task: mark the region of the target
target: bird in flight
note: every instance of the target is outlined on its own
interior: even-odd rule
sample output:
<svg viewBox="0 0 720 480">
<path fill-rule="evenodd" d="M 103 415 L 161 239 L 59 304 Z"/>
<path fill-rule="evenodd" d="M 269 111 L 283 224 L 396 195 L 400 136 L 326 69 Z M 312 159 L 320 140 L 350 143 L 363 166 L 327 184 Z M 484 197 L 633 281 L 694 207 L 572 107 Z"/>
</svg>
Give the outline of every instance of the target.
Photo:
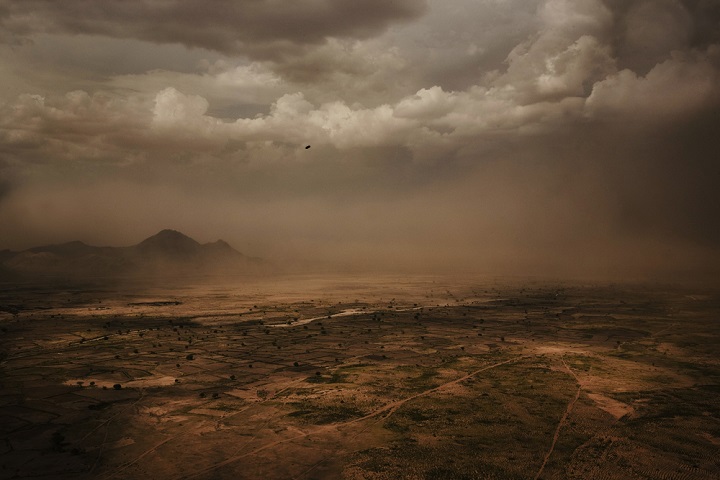
<svg viewBox="0 0 720 480">
<path fill-rule="evenodd" d="M 305 146 L 305 149 L 310 149 L 311 147 L 312 146 L 309 145 Z"/>
</svg>

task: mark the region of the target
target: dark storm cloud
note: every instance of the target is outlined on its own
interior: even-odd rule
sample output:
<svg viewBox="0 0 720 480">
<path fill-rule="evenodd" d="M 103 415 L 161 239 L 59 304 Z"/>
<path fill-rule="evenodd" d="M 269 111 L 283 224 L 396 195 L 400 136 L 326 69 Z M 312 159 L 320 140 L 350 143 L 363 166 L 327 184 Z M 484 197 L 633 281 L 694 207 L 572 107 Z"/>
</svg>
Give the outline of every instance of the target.
<svg viewBox="0 0 720 480">
<path fill-rule="evenodd" d="M 240 53 L 258 56 L 271 57 L 281 52 L 306 45 L 323 43 L 327 37 L 350 38 L 365 38 L 379 33 L 395 22 L 418 18 L 425 10 L 425 0 L 371 0 L 360 2 L 349 0 L 300 0 L 288 2 L 279 0 L 220 0 L 212 2 L 173 0 L 142 1 L 82 0 L 59 1 L 49 0 L 29 0 L 21 2 L 3 1 L 0 5 L 0 21 L 7 40 L 23 41 L 36 33 L 88 34 L 122 38 L 133 38 L 159 43 L 176 43 L 228 53 Z"/>
<path fill-rule="evenodd" d="M 29 46 L 1 50 L 0 76 L 15 81 L 0 105 L 0 174 L 6 185 L 0 201 L 0 224 L 7 226 L 5 244 L 14 247 L 78 238 L 101 244 L 130 244 L 168 225 L 204 240 L 223 238 L 248 247 L 251 254 L 279 258 L 307 258 L 374 266 L 487 270 L 500 273 L 591 274 L 720 269 L 720 200 L 717 185 L 720 151 L 720 47 L 715 3 L 702 0 L 571 0 L 429 1 L 428 14 L 400 28 L 387 28 L 392 22 L 417 17 L 424 9 L 420 3 L 388 3 L 340 18 L 344 3 L 273 4 L 266 2 L 242 3 L 192 11 L 193 3 L 147 3 L 143 10 L 132 2 L 0 2 L 7 33 L 34 40 Z M 181 45 L 153 45 L 147 42 L 173 42 L 246 55 L 274 52 L 274 61 L 252 61 L 199 49 L 188 52 Z M 118 71 L 113 64 L 143 46 L 143 56 Z M 43 91 L 27 87 L 25 71 L 43 79 Z M 98 37 L 61 35 L 84 32 L 107 36 L 91 48 L 85 43 Z M 82 83 L 97 72 L 101 78 L 88 88 Z M 299 24 L 280 29 L 292 17 Z"/>
<path fill-rule="evenodd" d="M 602 0 L 612 11 L 615 18 L 610 35 L 620 68 L 629 68 L 639 73 L 644 74 L 675 50 L 684 50 L 688 48 L 705 49 L 711 45 L 720 43 L 720 4 L 714 0 Z"/>
</svg>

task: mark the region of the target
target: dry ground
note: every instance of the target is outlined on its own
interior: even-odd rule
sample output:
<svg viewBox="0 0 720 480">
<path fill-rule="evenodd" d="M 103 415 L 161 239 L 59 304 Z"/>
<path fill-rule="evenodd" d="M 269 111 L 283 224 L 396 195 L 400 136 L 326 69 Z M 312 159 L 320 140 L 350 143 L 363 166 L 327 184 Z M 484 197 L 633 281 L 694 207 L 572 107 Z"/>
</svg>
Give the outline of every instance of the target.
<svg viewBox="0 0 720 480">
<path fill-rule="evenodd" d="M 5 285 L 0 290 L 0 478 L 309 479 L 573 479 L 720 479 L 720 325 L 720 297 L 717 292 L 644 285 L 607 285 L 469 278 L 324 276 L 158 286 Z"/>
</svg>

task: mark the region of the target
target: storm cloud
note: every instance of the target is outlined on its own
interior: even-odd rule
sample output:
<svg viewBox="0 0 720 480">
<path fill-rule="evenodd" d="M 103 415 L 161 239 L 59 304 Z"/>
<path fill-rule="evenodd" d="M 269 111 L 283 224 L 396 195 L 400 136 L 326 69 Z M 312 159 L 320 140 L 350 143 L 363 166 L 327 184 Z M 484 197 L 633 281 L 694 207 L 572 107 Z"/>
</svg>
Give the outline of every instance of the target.
<svg viewBox="0 0 720 480">
<path fill-rule="evenodd" d="M 714 272 L 720 267 L 720 197 L 715 186 L 720 176 L 720 42 L 716 27 L 720 12 L 713 2 L 563 0 L 484 2 L 457 0 L 449 3 L 404 1 L 352 4 L 341 2 L 295 2 L 289 7 L 270 2 L 218 2 L 209 7 L 198 2 L 0 2 L 4 92 L 0 107 L 0 218 L 4 247 L 23 248 L 37 243 L 77 239 L 103 244 L 131 244 L 162 228 L 176 228 L 207 242 L 222 237 L 251 254 L 288 262 L 302 259 L 354 268 L 381 268 L 484 271 L 500 273 L 614 276 Z"/>
<path fill-rule="evenodd" d="M 137 39 L 158 43 L 179 43 L 189 47 L 198 47 L 233 54 L 273 55 L 289 47 L 323 43 L 327 37 L 346 38 L 365 38 L 378 34 L 394 22 L 416 18 L 425 11 L 425 2 L 421 0 L 366 1 L 361 4 L 346 0 L 332 0 L 283 2 L 275 0 L 245 1 L 220 0 L 209 5 L 203 2 L 174 0 L 131 2 L 76 0 L 69 2 L 57 2 L 50 0 L 33 0 L 25 2 L 4 1 L 0 13 L 6 39 L 16 42 L 31 39 L 33 33 L 85 34 Z"/>
</svg>

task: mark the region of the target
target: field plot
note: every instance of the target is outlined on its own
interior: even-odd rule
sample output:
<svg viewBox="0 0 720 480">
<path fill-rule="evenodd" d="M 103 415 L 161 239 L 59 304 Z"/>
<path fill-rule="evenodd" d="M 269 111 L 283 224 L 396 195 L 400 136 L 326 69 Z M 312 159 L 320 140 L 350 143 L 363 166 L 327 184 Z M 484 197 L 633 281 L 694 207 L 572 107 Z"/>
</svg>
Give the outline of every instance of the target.
<svg viewBox="0 0 720 480">
<path fill-rule="evenodd" d="M 585 285 L 520 280 L 327 276 L 255 280 L 242 283 L 142 288 L 5 286 L 0 294 L 0 478 L 311 479 L 720 479 L 720 296 L 715 292 L 643 285 Z"/>
</svg>

